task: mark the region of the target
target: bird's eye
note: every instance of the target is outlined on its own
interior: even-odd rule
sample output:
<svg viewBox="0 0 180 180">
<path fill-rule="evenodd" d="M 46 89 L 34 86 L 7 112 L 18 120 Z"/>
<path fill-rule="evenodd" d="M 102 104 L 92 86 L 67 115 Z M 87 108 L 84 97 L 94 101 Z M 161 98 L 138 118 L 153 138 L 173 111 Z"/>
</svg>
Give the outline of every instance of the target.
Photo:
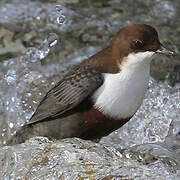
<svg viewBox="0 0 180 180">
<path fill-rule="evenodd" d="M 138 49 L 142 47 L 143 47 L 143 42 L 140 40 L 133 40 L 132 45 L 133 48 Z"/>
</svg>

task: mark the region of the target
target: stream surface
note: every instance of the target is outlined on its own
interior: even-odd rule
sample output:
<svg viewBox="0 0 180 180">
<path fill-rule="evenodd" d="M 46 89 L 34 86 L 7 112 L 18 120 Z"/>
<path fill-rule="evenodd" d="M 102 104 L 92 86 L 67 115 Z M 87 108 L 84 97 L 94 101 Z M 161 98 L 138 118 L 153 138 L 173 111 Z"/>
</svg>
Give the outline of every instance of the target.
<svg viewBox="0 0 180 180">
<path fill-rule="evenodd" d="M 39 179 L 63 179 L 67 180 L 100 179 L 106 180 L 133 179 L 157 179 L 180 180 L 180 55 L 174 58 L 161 56 L 153 60 L 151 67 L 151 77 L 145 99 L 141 107 L 132 119 L 122 127 L 97 143 L 76 138 L 70 138 L 57 141 L 51 141 L 44 137 L 36 137 L 29 140 L 24 143 L 13 146 L 4 146 L 8 138 L 12 137 L 23 124 L 28 121 L 47 91 L 59 81 L 70 65 L 78 63 L 102 49 L 117 31 L 125 25 L 136 22 L 150 24 L 158 30 L 161 41 L 179 54 L 180 48 L 180 9 L 179 0 L 159 0 L 135 1 L 129 0 L 125 2 L 121 0 L 91 1 L 74 0 L 66 1 L 57 9 L 56 5 L 63 1 L 50 1 L 16 0 L 12 1 L 5 0 L 0 2 L 0 125 L 0 179 L 4 180 Z"/>
</svg>

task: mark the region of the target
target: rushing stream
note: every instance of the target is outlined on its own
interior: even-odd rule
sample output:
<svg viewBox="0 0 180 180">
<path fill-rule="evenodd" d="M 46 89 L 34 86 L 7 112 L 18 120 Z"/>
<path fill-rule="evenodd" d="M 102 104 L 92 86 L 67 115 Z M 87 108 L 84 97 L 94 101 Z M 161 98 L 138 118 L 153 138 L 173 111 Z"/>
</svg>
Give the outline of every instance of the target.
<svg viewBox="0 0 180 180">
<path fill-rule="evenodd" d="M 103 13 L 108 14 L 105 10 L 109 4 L 104 4 L 105 7 L 97 13 L 97 19 L 94 11 L 90 5 L 89 10 L 81 1 L 78 1 L 84 8 L 80 14 L 78 10 L 74 11 L 62 6 L 56 6 L 56 3 L 50 3 L 44 4 L 40 1 L 36 2 L 22 0 L 16 0 L 22 10 L 15 14 L 16 6 L 12 3 L 4 3 L 0 9 L 0 23 L 5 29 L 8 23 L 12 24 L 9 28 L 15 32 L 20 28 L 21 33 L 24 31 L 16 20 L 17 15 L 20 21 L 24 18 L 25 22 L 33 23 L 34 19 L 30 17 L 35 17 L 46 18 L 45 14 L 52 18 L 52 22 L 47 17 L 46 27 L 41 25 L 41 34 L 44 34 L 43 28 L 51 27 L 51 31 L 46 31 L 44 38 L 38 45 L 26 48 L 27 50 L 15 48 L 20 45 L 18 40 L 13 41 L 6 44 L 6 36 L 4 33 L 3 39 L 0 37 L 4 44 L 0 51 L 0 126 L 0 179 L 15 179 L 19 180 L 24 179 L 65 179 L 70 180 L 81 179 L 101 179 L 105 180 L 114 179 L 163 179 L 176 180 L 180 179 L 180 91 L 179 72 L 178 68 L 180 64 L 178 61 L 179 57 L 175 59 L 168 57 L 160 57 L 154 60 L 152 66 L 154 77 L 158 72 L 156 66 L 159 67 L 160 78 L 151 78 L 146 96 L 141 107 L 136 114 L 129 122 L 119 129 L 108 136 L 101 139 L 100 143 L 96 143 L 75 138 L 61 140 L 53 142 L 43 137 L 37 137 L 29 140 L 22 144 L 11 146 L 4 146 L 8 138 L 12 137 L 21 126 L 30 119 L 38 104 L 47 91 L 54 86 L 56 82 L 60 80 L 67 67 L 75 63 L 78 63 L 96 52 L 101 48 L 99 43 L 101 39 L 104 43 L 108 38 L 108 34 L 104 38 L 96 39 L 97 43 L 93 45 L 95 40 L 89 39 L 94 36 L 91 28 L 89 30 L 91 37 L 86 33 L 80 35 L 82 40 L 90 43 L 83 47 L 79 44 L 79 49 L 72 52 L 64 47 L 62 40 L 67 34 L 63 36 L 62 32 L 66 33 L 74 28 L 74 31 L 80 31 L 78 26 L 82 26 L 82 22 L 93 20 L 87 25 L 94 28 L 95 23 L 97 26 L 97 33 L 105 27 L 104 22 L 98 20 L 98 14 L 99 12 Z M 166 23 L 178 16 L 178 7 L 175 2 L 155 0 L 151 2 L 160 2 L 153 9 L 149 18 L 149 22 L 159 22 L 154 20 L 157 15 L 158 7 L 162 8 L 159 13 L 159 18 L 163 19 L 164 23 L 163 27 L 168 31 L 173 24 L 169 24 L 168 29 Z M 90 13 L 91 10 L 94 16 L 73 24 L 73 17 L 83 17 L 85 12 Z M 112 4 L 115 19 L 117 18 L 121 8 L 114 6 L 122 2 L 111 0 Z M 9 17 L 7 12 L 8 8 L 16 21 L 6 21 L 2 16 L 3 12 Z M 164 75 L 163 67 L 168 69 L 164 62 L 168 62 L 168 68 L 174 62 L 173 66 L 177 69 L 170 68 L 170 75 Z M 53 54 L 57 53 L 58 50 L 63 54 L 62 61 L 57 61 Z M 115 20 L 111 23 L 116 27 L 121 25 L 120 21 Z M 27 20 L 26 13 L 28 4 L 31 7 L 27 14 L 31 14 Z M 146 14 L 140 6 L 138 11 L 142 16 Z M 14 52 L 9 53 L 8 47 L 15 46 Z M 75 40 L 70 39 L 69 47 L 74 46 Z M 133 12 L 127 12 L 125 17 L 133 16 Z M 77 39 L 77 33 L 68 34 L 76 39 Z M 178 51 L 178 39 L 174 46 L 176 51 Z M 74 0 L 71 5 L 66 4 L 76 9 Z M 26 39 L 33 40 L 32 35 Z M 174 83 L 169 77 L 173 75 Z M 100 6 L 97 2 L 91 5 Z M 157 61 L 162 61 L 162 67 Z M 161 78 L 164 77 L 163 81 L 156 80 Z M 111 28 L 110 33 L 116 32 Z M 53 8 L 58 11 L 52 13 Z M 60 51 L 61 46 L 66 49 Z M 36 23 L 33 27 L 38 29 Z M 173 29 L 178 34 L 179 30 Z M 69 51 L 66 56 L 64 51 Z M 166 16 L 165 10 L 169 10 Z M 19 49 L 23 55 L 19 55 Z M 22 34 L 23 38 L 28 35 Z M 10 59 L 4 60 L 5 56 Z M 165 30 L 161 30 L 163 35 Z M 122 8 L 126 7 L 125 3 Z M 93 41 L 92 45 L 89 41 Z M 2 48 L 6 46 L 6 50 Z M 133 3 L 129 0 L 128 3 Z M 22 14 L 23 9 L 25 14 Z M 69 18 L 73 16 L 72 20 Z M 14 57 L 10 58 L 12 54 Z"/>
</svg>

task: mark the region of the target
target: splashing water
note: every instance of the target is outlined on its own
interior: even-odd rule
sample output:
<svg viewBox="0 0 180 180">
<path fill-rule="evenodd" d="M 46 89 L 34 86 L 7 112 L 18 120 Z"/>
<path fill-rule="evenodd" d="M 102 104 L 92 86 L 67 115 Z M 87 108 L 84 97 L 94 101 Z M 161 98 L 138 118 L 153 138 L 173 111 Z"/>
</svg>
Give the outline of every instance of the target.
<svg viewBox="0 0 180 180">
<path fill-rule="evenodd" d="M 171 88 L 166 81 L 162 82 L 158 82 L 151 78 L 149 84 L 148 90 L 145 98 L 140 108 L 136 114 L 135 114 L 131 120 L 118 130 L 113 133 L 111 138 L 111 136 L 104 138 L 104 142 L 108 141 L 108 144 L 114 145 L 115 143 L 116 148 L 123 148 L 131 146 L 138 145 L 146 143 L 150 143 L 163 142 L 168 133 L 170 124 L 173 120 L 180 121 L 180 103 L 179 99 L 180 95 L 180 88 L 177 83 L 177 85 Z"/>
<path fill-rule="evenodd" d="M 59 15 L 57 18 L 58 19 L 56 19 L 58 24 L 61 25 L 66 23 L 66 17 L 67 16 L 63 15 L 62 10 L 62 6 L 60 5 L 56 5 L 56 10 Z"/>
<path fill-rule="evenodd" d="M 50 33 L 46 38 L 42 44 L 38 49 L 33 47 L 29 48 L 28 49 L 26 53 L 30 59 L 31 62 L 37 62 L 43 59 L 49 54 L 50 50 L 50 48 L 51 48 L 57 44 L 59 39 L 57 35 L 54 33 Z M 56 10 L 58 14 L 58 16 L 56 20 L 58 25 L 61 25 L 65 23 L 66 21 L 66 17 L 67 16 L 63 15 L 62 10 L 62 6 L 60 5 L 56 5 Z"/>
<path fill-rule="evenodd" d="M 0 132 L 1 136 L 0 145 L 5 143 L 4 137 L 5 138 L 14 134 L 18 128 L 22 126 L 25 122 L 29 120 L 32 115 L 34 106 L 37 102 L 37 101 L 42 95 L 41 91 L 39 91 L 39 88 L 43 88 L 47 92 L 49 84 L 44 85 L 47 81 L 47 77 L 43 76 L 42 71 L 44 70 L 42 66 L 38 63 L 34 64 L 34 63 L 44 59 L 50 52 L 51 48 L 55 46 L 58 42 L 58 36 L 54 33 L 50 33 L 45 39 L 42 44 L 38 49 L 33 47 L 28 49 L 25 55 L 19 58 L 7 60 L 0 64 L 0 73 L 1 77 L 3 77 L 0 81 L 0 85 L 1 89 L 0 94 L 0 101 L 1 99 L 0 109 L 2 110 L 0 118 L 0 128 L 1 126 Z M 38 93 L 33 95 L 32 91 Z"/>
<path fill-rule="evenodd" d="M 15 59 L 11 59 L 0 64 L 0 76 L 3 77 L 0 81 L 0 85 L 1 89 L 0 94 L 0 111 L 1 115 L 0 118 L 0 145 L 5 144 L 7 137 L 11 136 L 15 133 L 17 129 L 21 127 L 24 123 L 30 119 L 37 104 L 40 100 L 44 94 L 49 88 L 54 86 L 54 82 L 59 77 L 54 77 L 52 82 L 48 84 L 48 77 L 52 76 L 56 73 L 57 69 L 57 65 L 55 64 L 49 65 L 49 68 L 42 67 L 38 62 L 46 58 L 50 52 L 53 47 L 59 42 L 59 37 L 54 33 L 49 33 L 43 42 L 38 48 L 32 47 L 28 48 L 24 56 Z M 62 8 L 59 4 L 56 8 L 58 13 L 57 22 L 59 26 L 65 22 L 65 17 L 62 13 Z M 58 71 L 60 71 L 61 67 L 58 67 Z M 58 73 L 59 76 L 62 73 Z"/>
<path fill-rule="evenodd" d="M 29 48 L 28 49 L 26 53 L 30 59 L 31 62 L 35 62 L 39 61 L 43 59 L 49 54 L 50 50 L 50 48 L 51 48 L 57 44 L 58 42 L 58 36 L 54 33 L 50 33 L 43 42 L 39 49 L 33 47 Z"/>
</svg>

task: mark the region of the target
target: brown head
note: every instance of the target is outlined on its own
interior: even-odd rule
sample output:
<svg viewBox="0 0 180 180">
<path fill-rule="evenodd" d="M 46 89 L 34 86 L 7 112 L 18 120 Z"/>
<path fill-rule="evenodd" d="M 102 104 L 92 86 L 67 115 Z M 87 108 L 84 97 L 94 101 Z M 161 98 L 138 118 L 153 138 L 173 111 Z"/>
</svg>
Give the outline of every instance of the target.
<svg viewBox="0 0 180 180">
<path fill-rule="evenodd" d="M 149 52 L 154 52 L 155 54 L 159 53 L 169 55 L 175 55 L 175 53 L 173 51 L 169 50 L 162 45 L 159 40 L 157 31 L 152 27 L 148 25 L 144 24 L 131 24 L 133 25 L 129 25 L 121 29 L 113 39 L 111 43 L 112 51 L 114 57 L 121 62 L 123 57 L 127 57 L 129 54 L 133 53 L 144 52 L 148 51 Z"/>
<path fill-rule="evenodd" d="M 162 45 L 159 40 L 157 31 L 152 27 L 148 25 L 144 24 L 132 24 L 122 28 L 112 40 L 108 47 L 93 56 L 82 63 L 80 64 L 83 65 L 87 65 L 94 66 L 103 72 L 110 73 L 115 73 L 119 72 L 119 66 L 122 67 L 122 64 L 126 64 L 123 62 L 127 62 L 129 58 L 132 61 L 127 64 L 134 64 L 138 63 L 139 64 L 146 61 L 150 62 L 152 58 L 155 54 L 157 54 L 175 55 L 174 51 L 169 50 Z"/>
</svg>

